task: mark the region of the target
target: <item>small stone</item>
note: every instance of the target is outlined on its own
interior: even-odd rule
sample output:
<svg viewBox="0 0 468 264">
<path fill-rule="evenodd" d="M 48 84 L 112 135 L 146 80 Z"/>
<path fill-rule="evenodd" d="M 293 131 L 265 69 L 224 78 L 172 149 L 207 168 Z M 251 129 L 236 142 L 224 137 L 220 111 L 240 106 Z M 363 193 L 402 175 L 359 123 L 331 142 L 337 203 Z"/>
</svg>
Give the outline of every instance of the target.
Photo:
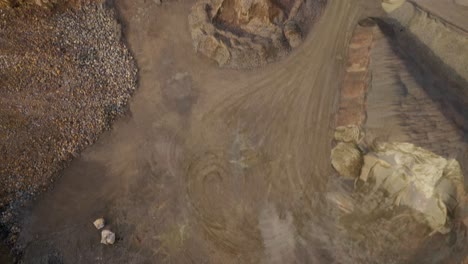
<svg viewBox="0 0 468 264">
<path fill-rule="evenodd" d="M 162 1 L 160 0 L 153 0 L 153 2 L 157 5 L 161 5 Z"/>
<path fill-rule="evenodd" d="M 93 223 L 94 225 L 98 230 L 103 228 L 105 224 L 105 220 L 102 218 L 98 218 L 100 219 L 96 219 Z"/>
<path fill-rule="evenodd" d="M 101 233 L 101 243 L 106 245 L 110 245 L 114 244 L 115 240 L 115 234 L 109 230 L 103 230 Z"/>
</svg>

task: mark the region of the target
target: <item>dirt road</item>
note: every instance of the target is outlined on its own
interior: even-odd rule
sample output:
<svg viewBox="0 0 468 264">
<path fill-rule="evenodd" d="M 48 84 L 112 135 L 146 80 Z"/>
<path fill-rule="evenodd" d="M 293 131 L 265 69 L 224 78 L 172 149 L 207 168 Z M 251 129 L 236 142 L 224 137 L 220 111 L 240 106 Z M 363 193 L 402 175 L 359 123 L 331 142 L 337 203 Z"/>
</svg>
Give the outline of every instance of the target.
<svg viewBox="0 0 468 264">
<path fill-rule="evenodd" d="M 139 65 L 139 88 L 131 104 L 131 114 L 115 124 L 112 131 L 102 136 L 99 142 L 85 151 L 64 173 L 52 191 L 45 194 L 25 213 L 24 228 L 19 239 L 21 245 L 25 247 L 24 260 L 28 263 L 35 261 L 62 261 L 70 263 L 330 263 L 334 261 L 342 263 L 398 262 L 398 250 L 388 249 L 396 241 L 379 241 L 377 235 L 367 242 L 355 238 L 367 235 L 364 227 L 359 234 L 345 234 L 334 209 L 327 201 L 328 194 L 345 187 L 337 182 L 331 170 L 329 159 L 333 115 L 336 107 L 336 95 L 341 84 L 346 47 L 355 24 L 362 14 L 361 0 L 330 0 L 322 17 L 303 44 L 284 60 L 255 71 L 220 70 L 215 64 L 193 52 L 187 21 L 187 15 L 193 2 L 168 2 L 160 6 L 145 0 L 120 0 L 117 5 L 122 15 L 126 36 Z M 99 233 L 92 225 L 92 220 L 102 216 L 108 219 L 110 228 L 117 233 L 117 243 L 113 246 L 99 245 Z"/>
</svg>

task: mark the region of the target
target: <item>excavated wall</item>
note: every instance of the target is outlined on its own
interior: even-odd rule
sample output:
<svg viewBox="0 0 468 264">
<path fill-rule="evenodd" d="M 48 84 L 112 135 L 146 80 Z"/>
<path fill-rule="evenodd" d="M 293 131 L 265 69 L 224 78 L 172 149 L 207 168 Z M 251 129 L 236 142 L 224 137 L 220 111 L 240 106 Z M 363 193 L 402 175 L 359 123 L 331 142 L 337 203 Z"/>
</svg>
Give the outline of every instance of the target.
<svg viewBox="0 0 468 264">
<path fill-rule="evenodd" d="M 425 72 L 434 72 L 438 73 L 431 81 L 437 83 L 439 87 L 446 87 L 446 89 L 439 91 L 429 91 L 435 96 L 443 95 L 444 99 L 442 103 L 448 115 L 452 117 L 458 125 L 465 130 L 468 128 L 468 32 L 438 16 L 431 13 L 412 2 L 406 2 L 398 8 L 388 13 L 389 17 L 383 20 L 393 29 L 394 36 L 400 47 L 404 47 L 401 51 L 416 62 Z"/>
</svg>

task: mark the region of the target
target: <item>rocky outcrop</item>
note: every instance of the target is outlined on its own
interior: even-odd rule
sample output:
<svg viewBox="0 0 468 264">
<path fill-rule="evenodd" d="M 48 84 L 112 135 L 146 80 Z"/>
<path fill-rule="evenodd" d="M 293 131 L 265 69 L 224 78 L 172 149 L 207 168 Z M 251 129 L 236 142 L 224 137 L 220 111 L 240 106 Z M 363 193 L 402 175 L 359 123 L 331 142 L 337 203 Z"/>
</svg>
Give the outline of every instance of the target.
<svg viewBox="0 0 468 264">
<path fill-rule="evenodd" d="M 219 66 L 233 68 L 251 68 L 261 66 L 284 56 L 293 48 L 298 47 L 307 32 L 310 25 L 317 18 L 324 6 L 326 0 L 305 1 L 301 0 L 290 1 L 286 0 L 279 1 L 263 0 L 200 0 L 193 7 L 189 17 L 189 24 L 194 47 L 196 51 L 216 61 Z"/>
</svg>

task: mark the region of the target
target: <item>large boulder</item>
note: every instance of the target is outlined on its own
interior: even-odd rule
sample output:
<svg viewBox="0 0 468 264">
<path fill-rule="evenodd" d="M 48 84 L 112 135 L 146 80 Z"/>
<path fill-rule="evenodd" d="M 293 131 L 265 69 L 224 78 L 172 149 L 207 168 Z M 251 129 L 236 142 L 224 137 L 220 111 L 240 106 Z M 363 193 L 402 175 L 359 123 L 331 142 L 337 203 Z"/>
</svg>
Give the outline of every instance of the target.
<svg viewBox="0 0 468 264">
<path fill-rule="evenodd" d="M 359 176 L 363 162 L 363 157 L 361 152 L 355 143 L 351 143 L 339 142 L 332 150 L 331 157 L 331 161 L 333 166 L 340 175 L 345 177 L 352 178 L 356 178 Z"/>
<path fill-rule="evenodd" d="M 423 216 L 423 222 L 435 231 L 442 233 L 448 233 L 451 229 L 451 216 L 455 216 L 460 209 L 458 207 L 464 196 L 463 177 L 459 163 L 452 159 L 448 160 L 429 151 L 409 143 L 379 143 L 368 153 L 364 157 L 364 162 L 359 179 L 368 185 L 366 196 L 372 195 L 378 192 L 384 193 L 386 198 L 390 200 L 392 206 L 406 206 Z"/>
</svg>

